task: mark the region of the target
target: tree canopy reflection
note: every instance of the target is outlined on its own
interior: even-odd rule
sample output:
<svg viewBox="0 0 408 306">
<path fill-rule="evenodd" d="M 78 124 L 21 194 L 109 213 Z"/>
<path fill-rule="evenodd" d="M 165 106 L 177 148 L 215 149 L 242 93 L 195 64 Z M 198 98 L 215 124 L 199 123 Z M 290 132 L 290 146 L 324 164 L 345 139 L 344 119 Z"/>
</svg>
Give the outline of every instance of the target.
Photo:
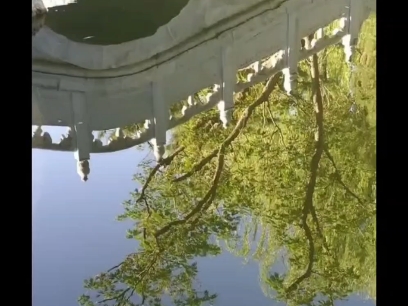
<svg viewBox="0 0 408 306">
<path fill-rule="evenodd" d="M 143 187 L 125 203 L 125 211 L 118 219 L 132 219 L 136 224 L 128 233 L 128 237 L 140 241 L 139 249 L 115 267 L 87 281 L 86 288 L 98 292 L 99 296 L 81 296 L 81 305 L 93 305 L 98 302 L 103 305 L 161 305 L 165 299 L 176 305 L 204 305 L 208 302 L 215 303 L 217 295 L 199 287 L 197 258 L 201 256 L 216 256 L 225 249 L 235 255 L 254 259 L 259 263 L 262 289 L 267 296 L 291 305 L 333 305 L 334 301 L 357 292 L 366 294 L 375 300 L 376 181 L 375 76 L 375 18 L 366 23 L 360 39 L 359 51 L 354 60 L 357 68 L 350 79 L 350 69 L 343 61 L 342 51 L 337 47 L 330 48 L 300 64 L 299 94 L 289 98 L 281 89 L 281 80 L 279 74 L 236 98 L 235 126 L 225 130 L 218 128 L 218 115 L 214 112 L 201 114 L 175 131 L 171 154 L 158 166 L 153 168 L 147 160 L 136 178 Z M 274 265 L 283 253 L 288 269 L 282 274 L 274 270 Z M 358 106 L 354 111 L 350 109 L 353 98 Z M 356 88 L 351 98 L 350 87 Z"/>
</svg>

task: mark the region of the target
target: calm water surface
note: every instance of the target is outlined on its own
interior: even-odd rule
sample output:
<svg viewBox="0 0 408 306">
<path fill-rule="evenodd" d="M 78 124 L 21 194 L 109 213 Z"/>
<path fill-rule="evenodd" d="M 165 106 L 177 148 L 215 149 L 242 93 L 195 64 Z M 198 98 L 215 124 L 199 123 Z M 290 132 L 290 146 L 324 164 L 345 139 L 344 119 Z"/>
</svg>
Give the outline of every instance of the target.
<svg viewBox="0 0 408 306">
<path fill-rule="evenodd" d="M 137 186 L 131 179 L 137 170 L 137 166 L 149 153 L 148 149 L 142 152 L 135 149 L 131 149 L 118 153 L 92 156 L 92 179 L 85 183 L 80 180 L 76 172 L 75 163 L 72 154 L 33 150 L 33 290 L 33 306 L 77 306 L 77 297 L 84 293 L 83 280 L 98 274 L 121 261 L 128 254 L 135 251 L 137 242 L 125 239 L 125 231 L 131 227 L 131 222 L 117 222 L 114 217 L 123 212 L 122 203 Z M 264 295 L 260 286 L 259 275 L 259 265 L 252 260 L 248 262 L 225 251 L 217 257 L 199 258 L 198 263 L 200 285 L 210 292 L 215 292 L 219 295 L 215 305 L 225 306 L 234 305 L 238 306 L 257 305 L 286 305 L 271 300 Z M 346 301 L 338 301 L 336 305 L 354 306 L 374 304 L 361 297 L 355 296 Z M 276 266 L 276 271 L 285 269 L 281 263 Z"/>
<path fill-rule="evenodd" d="M 131 149 L 117 153 L 92 156 L 92 166 L 91 179 L 85 184 L 78 179 L 72 154 L 33 150 L 33 306 L 70 306 L 77 305 L 77 297 L 84 293 L 83 280 L 98 274 L 121 261 L 126 255 L 135 251 L 139 245 L 136 241 L 125 239 L 125 231 L 132 227 L 132 222 L 117 222 L 114 217 L 123 212 L 122 202 L 129 198 L 129 193 L 140 186 L 131 179 L 138 170 L 137 165 L 145 158 L 152 155 L 147 147 L 143 151 Z M 261 288 L 259 264 L 253 260 L 246 260 L 225 250 L 219 256 L 198 258 L 199 271 L 198 276 L 200 287 L 219 295 L 214 305 L 226 306 L 231 305 L 286 305 L 267 298 Z M 362 296 L 350 296 L 347 301 L 337 301 L 336 306 L 374 305 Z M 281 272 L 285 271 L 285 264 L 281 261 L 274 265 L 274 271 Z M 61 131 L 57 128 L 48 128 L 54 138 Z M 169 302 L 162 305 L 173 305 Z"/>
<path fill-rule="evenodd" d="M 115 217 L 123 211 L 122 202 L 129 198 L 129 194 L 137 186 L 132 180 L 138 164 L 149 154 L 149 150 L 141 152 L 133 148 L 123 152 L 106 155 L 97 155 L 92 158 L 92 178 L 85 184 L 79 180 L 75 167 L 75 162 L 71 154 L 57 153 L 33 150 L 33 306 L 68 306 L 77 305 L 76 299 L 84 292 L 82 281 L 118 263 L 128 254 L 135 250 L 137 243 L 125 239 L 125 231 L 131 227 L 130 223 L 115 222 Z M 248 305 L 254 303 L 258 305 L 270 305 L 270 300 L 263 295 L 258 280 L 259 269 L 257 264 L 253 262 L 243 264 L 243 260 L 226 252 L 219 256 L 212 258 L 203 258 L 199 260 L 200 274 L 199 278 L 203 287 L 212 292 L 222 292 L 216 305 Z"/>
<path fill-rule="evenodd" d="M 153 156 L 147 144 L 142 150 L 134 148 L 111 154 L 92 155 L 90 180 L 85 183 L 81 182 L 76 172 L 75 161 L 72 154 L 37 150 L 33 150 L 33 203 L 33 306 L 78 306 L 78 297 L 86 292 L 83 281 L 108 270 L 120 262 L 128 255 L 140 249 L 139 239 L 126 239 L 126 233 L 138 220 L 117 221 L 116 217 L 124 212 L 123 202 L 132 198 L 130 193 L 142 187 L 132 179 L 135 174 L 142 171 L 141 162 Z M 112 44 L 152 35 L 159 26 L 166 23 L 178 14 L 187 1 L 132 0 L 78 0 L 75 4 L 51 9 L 46 24 L 58 32 L 76 41 L 83 41 L 88 36 L 87 43 Z M 189 261 L 196 260 L 198 272 L 193 287 L 201 292 L 205 290 L 212 294 L 217 294 L 217 298 L 209 303 L 188 302 L 176 305 L 206 305 L 211 304 L 220 306 L 285 305 L 269 295 L 274 294 L 262 278 L 262 266 L 255 256 L 238 254 L 240 249 L 225 245 L 225 239 L 210 234 L 209 239 L 222 248 L 218 256 L 192 256 Z M 339 306 L 375 305 L 373 301 L 367 298 L 365 293 L 348 292 L 344 300 L 336 300 L 332 303 Z M 270 271 L 282 274 L 288 269 L 287 258 L 282 257 L 270 267 Z M 235 236 L 233 231 L 244 237 L 246 225 L 254 226 L 254 221 L 240 221 L 237 229 L 232 229 L 223 235 Z M 167 296 L 171 286 L 164 281 L 162 305 L 174 305 Z M 261 238 L 259 230 L 250 241 L 250 253 L 254 253 Z M 177 241 L 187 241 L 197 233 L 182 232 Z M 61 129 L 45 127 L 54 139 L 61 135 Z M 309 255 L 304 251 L 304 256 L 295 260 L 304 260 Z M 246 191 L 242 189 L 240 197 L 245 198 Z M 171 259 L 172 254 L 168 254 L 170 260 L 178 261 L 177 256 Z M 364 225 L 356 225 L 356 230 L 361 229 Z M 337 252 L 342 252 L 340 244 Z M 114 303 L 106 305 L 120 305 Z"/>
</svg>

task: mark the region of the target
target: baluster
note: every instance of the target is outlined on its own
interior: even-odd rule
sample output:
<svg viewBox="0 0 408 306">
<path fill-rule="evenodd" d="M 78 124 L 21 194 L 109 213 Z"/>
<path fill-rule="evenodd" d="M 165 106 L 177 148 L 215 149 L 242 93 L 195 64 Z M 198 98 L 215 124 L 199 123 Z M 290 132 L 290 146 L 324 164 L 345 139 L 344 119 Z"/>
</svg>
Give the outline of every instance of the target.
<svg viewBox="0 0 408 306">
<path fill-rule="evenodd" d="M 62 135 L 61 138 L 59 145 L 60 146 L 63 148 L 68 149 L 69 149 L 72 147 L 73 143 L 73 132 L 71 127 L 68 127 L 66 135 Z"/>
<path fill-rule="evenodd" d="M 52 139 L 49 133 L 47 132 L 43 132 L 41 125 L 39 125 L 34 132 L 32 138 L 32 145 L 37 146 L 41 146 L 48 147 L 52 145 Z"/>
<path fill-rule="evenodd" d="M 46 147 L 48 147 L 52 145 L 52 139 L 49 133 L 48 132 L 44 132 L 42 138 L 43 145 Z"/>
<path fill-rule="evenodd" d="M 193 94 L 192 96 L 191 94 L 189 97 L 188 95 L 187 102 L 189 106 L 194 106 L 196 104 L 194 98 Z"/>
<path fill-rule="evenodd" d="M 144 126 L 145 130 L 149 130 L 151 127 L 151 122 L 152 124 L 151 120 L 147 119 L 146 121 L 145 119 Z"/>
<path fill-rule="evenodd" d="M 317 42 L 318 41 L 324 37 L 324 30 L 323 28 L 319 28 L 315 33 L 315 37 L 312 42 L 312 46 L 315 46 Z"/>
<path fill-rule="evenodd" d="M 118 139 L 124 139 L 125 136 L 122 128 L 118 127 L 120 128 L 116 128 L 115 131 L 115 137 Z"/>
<path fill-rule="evenodd" d="M 232 118 L 232 114 L 234 106 L 233 94 L 236 81 L 236 71 L 233 56 L 232 48 L 228 46 L 229 47 L 223 47 L 221 51 L 221 64 L 222 70 L 221 74 L 222 80 L 220 87 L 222 99 L 217 105 L 220 115 L 220 119 L 223 123 L 223 127 L 226 128 Z"/>
<path fill-rule="evenodd" d="M 123 132 L 121 128 L 116 128 L 114 133 L 109 137 L 109 144 L 112 143 L 120 141 L 120 139 L 124 137 L 124 136 Z"/>
<path fill-rule="evenodd" d="M 33 134 L 33 137 L 36 137 L 41 136 L 43 131 L 41 125 L 37 126 L 37 127 Z"/>
<path fill-rule="evenodd" d="M 344 48 L 345 56 L 346 61 L 349 63 L 356 46 L 357 46 L 359 33 L 363 22 L 367 13 L 362 0 L 348 0 L 347 12 L 347 16 L 340 19 L 341 28 L 348 34 L 342 38 L 342 44 Z"/>
<path fill-rule="evenodd" d="M 92 145 L 92 147 L 94 151 L 98 151 L 99 149 L 103 147 L 103 144 L 101 140 L 99 139 L 94 139 Z"/>
<path fill-rule="evenodd" d="M 42 140 L 42 134 L 43 130 L 42 129 L 40 124 L 33 133 L 32 140 L 32 146 L 41 144 Z"/>
<path fill-rule="evenodd" d="M 261 67 L 261 61 L 257 61 L 253 64 L 252 68 L 253 68 L 255 73 L 256 75 L 259 71 L 260 73 Z"/>
<path fill-rule="evenodd" d="M 197 104 L 194 99 L 194 96 L 192 95 L 190 96 L 188 96 L 187 101 L 188 106 L 184 105 L 181 111 L 182 115 L 184 116 L 188 114 L 189 112 L 189 110 L 193 110 L 193 109 Z"/>
<path fill-rule="evenodd" d="M 299 36 L 299 20 L 296 12 L 287 12 L 287 25 L 288 23 L 287 32 L 286 60 L 286 68 L 282 71 L 284 75 L 284 87 L 286 91 L 289 95 L 295 90 L 297 77 L 297 70 L 298 58 L 301 47 L 301 42 Z"/>
<path fill-rule="evenodd" d="M 116 128 L 114 133 L 115 134 L 111 136 L 109 140 L 108 146 L 113 149 L 120 149 L 124 148 L 125 141 L 125 137 L 122 128 Z"/>
<path fill-rule="evenodd" d="M 165 152 L 166 138 L 166 133 L 169 121 L 168 114 L 169 110 L 166 103 L 165 103 L 160 82 L 156 81 L 152 83 L 153 110 L 154 116 L 153 120 L 154 126 L 154 138 L 152 142 L 154 146 L 154 155 L 157 162 L 161 161 Z"/>
<path fill-rule="evenodd" d="M 258 74 L 261 70 L 262 66 L 261 67 L 261 62 L 259 61 L 257 61 L 253 63 L 250 67 L 250 68 L 254 70 L 254 73 L 249 73 L 247 77 L 247 82 L 250 82 L 252 80 L 253 76 Z"/>
</svg>

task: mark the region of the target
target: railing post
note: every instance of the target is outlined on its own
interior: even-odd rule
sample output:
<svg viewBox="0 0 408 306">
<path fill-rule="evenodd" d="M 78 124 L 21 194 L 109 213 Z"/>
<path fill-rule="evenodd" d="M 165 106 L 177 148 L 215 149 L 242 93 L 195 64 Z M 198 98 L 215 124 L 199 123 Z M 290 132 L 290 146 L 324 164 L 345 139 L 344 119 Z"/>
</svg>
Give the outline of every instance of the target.
<svg viewBox="0 0 408 306">
<path fill-rule="evenodd" d="M 236 81 L 236 72 L 233 54 L 231 46 L 223 46 L 221 50 L 221 82 L 220 87 L 222 99 L 218 104 L 218 108 L 220 115 L 220 119 L 222 122 L 225 129 L 231 120 L 234 107 L 234 101 L 233 97 L 234 89 Z"/>
<path fill-rule="evenodd" d="M 71 149 L 73 145 L 73 140 L 75 136 L 74 137 L 73 127 L 69 127 L 68 126 L 66 135 L 62 135 L 61 138 L 59 145 L 61 147 L 65 149 Z"/>
<path fill-rule="evenodd" d="M 345 56 L 347 62 L 350 62 L 353 53 L 358 42 L 358 38 L 362 24 L 365 19 L 367 13 L 364 4 L 362 0 L 348 0 L 347 11 L 347 16 L 341 19 L 341 25 L 345 32 L 349 34 L 342 38 L 342 43 L 344 47 Z"/>
<path fill-rule="evenodd" d="M 162 89 L 161 80 L 156 78 L 151 84 L 153 108 L 153 121 L 154 133 L 155 137 L 153 140 L 154 150 L 154 154 L 157 162 L 161 161 L 165 152 L 166 138 L 166 133 L 169 121 L 168 114 L 169 114 L 169 110 L 163 96 Z"/>
<path fill-rule="evenodd" d="M 261 61 L 258 61 L 254 62 L 254 63 L 250 65 L 250 68 L 254 70 L 254 73 L 249 73 L 247 77 L 247 82 L 249 82 L 251 81 L 253 76 L 258 74 L 262 69 Z"/>
<path fill-rule="evenodd" d="M 46 148 L 47 146 L 51 146 L 52 144 L 52 139 L 49 133 L 47 132 L 42 133 L 44 132 L 43 131 L 40 124 L 34 132 L 32 138 L 32 146 L 41 146 Z"/>
<path fill-rule="evenodd" d="M 297 12 L 290 12 L 286 8 L 287 20 L 287 26 L 286 47 L 285 52 L 286 62 L 285 67 L 282 71 L 284 75 L 284 87 L 287 93 L 290 94 L 294 91 L 296 87 L 298 58 L 301 47 L 301 41 L 299 35 L 299 21 L 298 17 Z"/>
<path fill-rule="evenodd" d="M 77 170 L 83 181 L 86 181 L 90 172 L 89 165 L 90 154 L 92 149 L 92 132 L 90 129 L 89 119 L 89 115 L 87 111 L 87 107 L 85 94 L 81 92 L 73 92 L 71 97 L 72 101 L 73 116 L 74 122 L 74 142 L 76 145 L 75 157 L 77 161 Z"/>
</svg>

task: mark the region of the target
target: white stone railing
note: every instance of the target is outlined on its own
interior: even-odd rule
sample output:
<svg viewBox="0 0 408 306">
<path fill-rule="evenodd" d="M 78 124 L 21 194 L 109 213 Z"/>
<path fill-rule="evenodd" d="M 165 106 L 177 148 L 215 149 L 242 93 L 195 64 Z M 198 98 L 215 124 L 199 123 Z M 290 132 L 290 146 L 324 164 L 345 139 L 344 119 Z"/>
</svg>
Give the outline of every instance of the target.
<svg viewBox="0 0 408 306">
<path fill-rule="evenodd" d="M 166 131 L 187 121 L 195 115 L 217 106 L 224 126 L 228 125 L 234 105 L 232 96 L 282 70 L 285 76 L 285 88 L 290 95 L 296 83 L 298 62 L 327 47 L 341 41 L 345 47 L 346 61 L 349 59 L 363 22 L 375 8 L 375 0 L 293 0 L 281 1 L 261 1 L 251 12 L 239 14 L 236 19 L 230 18 L 224 23 L 219 22 L 211 35 L 207 32 L 195 38 L 145 61 L 117 69 L 105 70 L 90 70 L 51 61 L 46 63 L 38 61 L 38 56 L 33 62 L 33 125 L 67 126 L 71 128 L 70 134 L 58 143 L 53 143 L 48 133 L 42 134 L 39 129 L 33 138 L 33 148 L 67 151 L 76 151 L 78 161 L 88 160 L 91 153 L 111 152 L 128 148 L 152 139 L 155 146 L 155 155 L 159 159 L 163 156 L 166 139 Z M 117 137 L 105 146 L 91 135 L 93 130 L 107 130 L 145 121 L 146 130 L 133 138 L 124 137 L 121 129 L 117 129 Z M 172 105 L 187 98 L 188 106 L 183 108 L 181 118 L 169 118 L 169 110 Z M 207 97 L 204 104 L 195 103 L 193 96 L 197 91 L 215 85 L 215 91 Z M 311 50 L 301 50 L 300 39 L 317 30 L 318 34 Z M 255 71 L 245 83 L 236 83 L 237 70 L 244 69 L 250 65 Z M 322 28 L 337 19 L 342 19 L 341 27 L 333 33 L 323 33 Z M 36 35 L 42 40 L 53 31 L 44 28 Z M 49 55 L 42 58 L 52 60 Z"/>
</svg>

